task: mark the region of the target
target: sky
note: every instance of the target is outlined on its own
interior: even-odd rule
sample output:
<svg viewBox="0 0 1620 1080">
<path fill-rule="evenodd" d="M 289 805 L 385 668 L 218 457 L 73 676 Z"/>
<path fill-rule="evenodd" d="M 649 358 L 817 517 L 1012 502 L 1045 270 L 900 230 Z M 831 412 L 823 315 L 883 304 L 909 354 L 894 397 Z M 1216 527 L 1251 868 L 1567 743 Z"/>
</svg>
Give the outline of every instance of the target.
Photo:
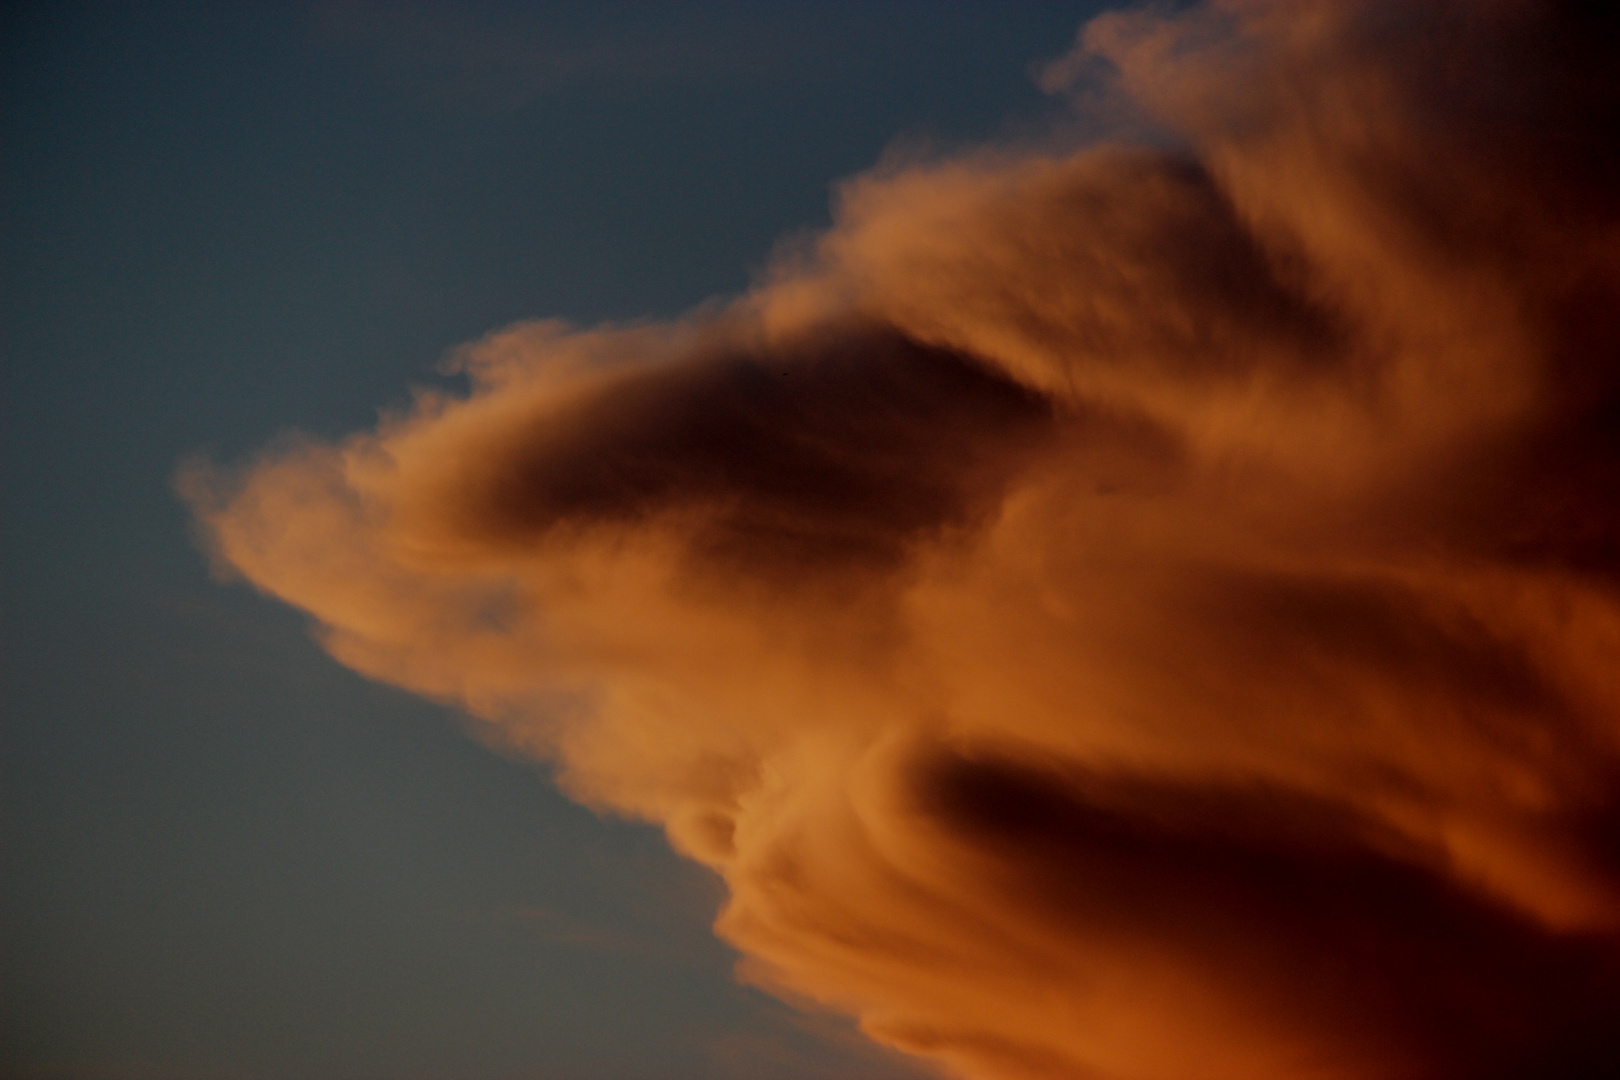
<svg viewBox="0 0 1620 1080">
<path fill-rule="evenodd" d="M 1223 0 L 1113 12 L 1029 7 L 286 7 L 241 14 L 26 9 L 7 32 L 7 371 L 7 591 L 6 1026 L 10 1069 L 24 1076 L 960 1077 L 964 1080 L 1476 1080 L 1610 1076 L 1620 1055 L 1620 343 L 1620 85 L 1611 66 L 1620 20 L 1594 5 L 1516 0 Z"/>
<path fill-rule="evenodd" d="M 1009 14 L 972 4 L 34 4 L 6 4 L 0 27 L 3 170 L 4 585 L 0 1073 L 29 1078 L 527 1078 L 589 1080 L 908 1075 L 827 1016 L 804 1017 L 731 977 L 735 955 L 708 930 L 723 892 L 711 873 L 671 854 L 659 831 L 565 801 L 541 764 L 488 748 L 449 710 L 352 674 L 323 655 L 301 616 L 214 577 L 172 483 L 181 462 L 198 454 L 238 462 L 292 430 L 328 437 L 374 423 L 379 406 L 406 404 L 410 386 L 447 383 L 437 369 L 449 349 L 516 320 L 555 315 L 581 323 L 668 315 L 745 287 L 783 235 L 827 223 L 833 182 L 872 164 L 895 139 L 974 140 L 1049 109 L 1028 67 L 1068 48 L 1084 7 L 1031 4 Z"/>
</svg>

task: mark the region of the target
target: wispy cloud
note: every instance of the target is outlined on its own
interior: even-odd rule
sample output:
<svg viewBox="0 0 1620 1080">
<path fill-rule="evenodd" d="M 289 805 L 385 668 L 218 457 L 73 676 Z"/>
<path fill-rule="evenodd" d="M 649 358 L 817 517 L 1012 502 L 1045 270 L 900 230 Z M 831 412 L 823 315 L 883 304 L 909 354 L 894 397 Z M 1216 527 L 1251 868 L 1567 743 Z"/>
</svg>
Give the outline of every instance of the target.
<svg viewBox="0 0 1620 1080">
<path fill-rule="evenodd" d="M 975 1077 L 1594 1077 L 1620 1056 L 1620 443 L 1620 161 L 1615 19 L 1582 5 L 1246 1 L 1170 14 L 1116 14 L 1091 23 L 1068 70 L 1102 71 L 1172 145 L 1099 145 L 1079 152 L 997 149 L 879 169 L 844 186 L 835 228 L 734 303 L 667 324 L 575 331 L 551 322 L 509 328 L 468 349 L 469 398 L 437 397 L 337 446 L 307 443 L 189 487 L 217 557 L 263 590 L 311 613 L 331 654 L 359 671 L 462 706 L 548 761 L 579 798 L 663 824 L 676 847 L 720 872 L 731 892 L 718 930 L 744 952 L 747 979 L 854 1015 L 872 1037 Z M 554 931 L 611 948 L 585 926 Z"/>
</svg>

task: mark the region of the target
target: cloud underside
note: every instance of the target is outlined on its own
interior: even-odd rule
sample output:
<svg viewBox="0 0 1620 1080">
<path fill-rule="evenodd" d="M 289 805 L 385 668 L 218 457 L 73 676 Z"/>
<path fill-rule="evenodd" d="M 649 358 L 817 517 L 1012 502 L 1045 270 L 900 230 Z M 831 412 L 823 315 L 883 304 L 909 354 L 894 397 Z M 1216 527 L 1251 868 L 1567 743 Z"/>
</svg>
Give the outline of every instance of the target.
<svg viewBox="0 0 1620 1080">
<path fill-rule="evenodd" d="M 555 763 L 567 790 L 589 803 L 663 824 L 676 847 L 723 874 L 731 893 L 717 929 L 745 953 L 744 975 L 792 997 L 856 1014 L 869 1034 L 975 1080 L 1600 1076 L 1620 1058 L 1620 168 L 1616 19 L 1587 4 L 1254 3 L 1096 19 L 1048 80 L 1157 134 L 1073 150 L 1002 147 L 882 168 L 843 185 L 835 227 L 745 296 L 671 323 L 580 330 L 544 322 L 508 328 L 464 350 L 470 396 L 423 395 L 413 410 L 339 444 L 295 443 L 230 476 L 193 474 L 187 488 L 221 564 L 312 616 L 330 653 L 364 674 L 464 706 L 494 737 Z"/>
</svg>

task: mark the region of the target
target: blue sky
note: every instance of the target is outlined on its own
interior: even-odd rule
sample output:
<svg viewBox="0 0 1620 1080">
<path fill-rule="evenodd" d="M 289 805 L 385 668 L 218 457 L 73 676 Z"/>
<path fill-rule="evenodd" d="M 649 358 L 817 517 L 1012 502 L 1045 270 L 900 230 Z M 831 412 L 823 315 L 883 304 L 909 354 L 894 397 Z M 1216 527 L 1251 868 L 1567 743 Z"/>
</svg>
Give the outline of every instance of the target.
<svg viewBox="0 0 1620 1080">
<path fill-rule="evenodd" d="M 875 162 L 898 138 L 954 145 L 1037 125 L 1054 107 L 1035 88 L 1029 65 L 1064 53 L 1090 4 L 792 4 L 15 4 L 0 17 L 3 270 L 3 727 L 0 1072 L 27 1078 L 542 1078 L 546 1080 L 887 1077 L 905 1073 L 830 1018 L 805 1018 L 732 979 L 733 956 L 706 929 L 722 894 L 707 873 L 672 856 L 656 831 L 599 817 L 562 799 L 541 769 L 479 746 L 447 711 L 362 680 L 325 658 L 296 614 L 211 577 L 170 483 L 188 455 L 238 462 L 291 428 L 328 437 L 363 426 L 435 374 L 445 350 L 519 319 L 557 315 L 580 323 L 664 316 L 745 287 L 781 236 L 826 223 L 830 184 Z"/>
</svg>

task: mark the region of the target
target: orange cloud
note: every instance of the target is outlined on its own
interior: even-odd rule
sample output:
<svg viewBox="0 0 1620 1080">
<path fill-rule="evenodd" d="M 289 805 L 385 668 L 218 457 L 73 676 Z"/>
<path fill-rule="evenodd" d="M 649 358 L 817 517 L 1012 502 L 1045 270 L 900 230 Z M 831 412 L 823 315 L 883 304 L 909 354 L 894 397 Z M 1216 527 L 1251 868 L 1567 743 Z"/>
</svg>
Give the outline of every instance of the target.
<svg viewBox="0 0 1620 1080">
<path fill-rule="evenodd" d="M 1620 1059 L 1620 171 L 1614 18 L 1572 4 L 1250 3 L 1096 19 L 1051 82 L 1102 69 L 1155 138 L 1076 151 L 999 150 L 879 170 L 845 185 L 835 228 L 746 297 L 672 324 L 580 331 L 545 322 L 507 329 L 465 350 L 470 397 L 423 397 L 413 411 L 337 445 L 299 443 L 232 475 L 193 473 L 185 486 L 221 564 L 311 615 L 331 655 L 363 673 L 463 707 L 512 744 L 549 760 L 579 799 L 663 824 L 676 847 L 722 873 L 732 894 L 717 929 L 746 953 L 747 978 L 857 1015 L 868 1034 L 974 1080 L 1599 1076 Z"/>
</svg>

